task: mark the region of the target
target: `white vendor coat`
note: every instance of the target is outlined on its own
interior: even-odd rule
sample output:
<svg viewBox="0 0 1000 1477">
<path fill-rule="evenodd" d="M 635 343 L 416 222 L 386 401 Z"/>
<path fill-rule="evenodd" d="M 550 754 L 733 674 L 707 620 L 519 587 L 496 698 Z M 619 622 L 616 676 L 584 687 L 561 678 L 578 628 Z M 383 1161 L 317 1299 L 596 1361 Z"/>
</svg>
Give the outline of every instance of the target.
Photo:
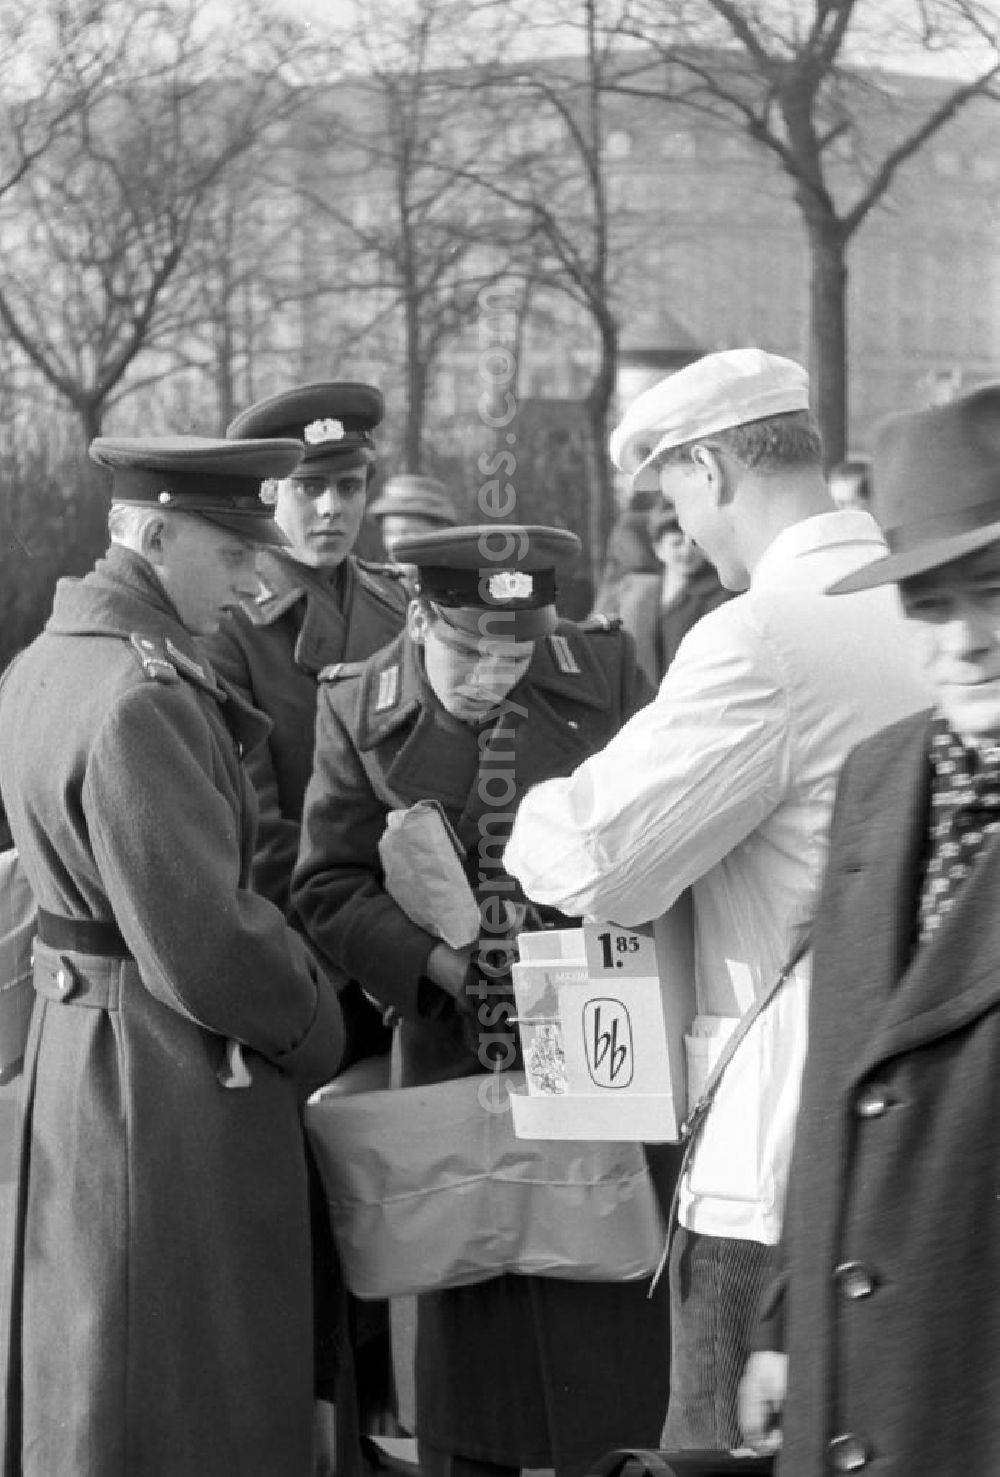
<svg viewBox="0 0 1000 1477">
<path fill-rule="evenodd" d="M 823 593 L 835 580 L 887 551 L 871 515 L 853 509 L 814 516 L 785 529 L 762 555 L 747 592 L 704 617 L 685 638 L 655 700 L 632 719 L 608 746 L 565 777 L 533 787 L 522 802 L 503 863 L 531 898 L 566 912 L 634 926 L 662 915 L 688 886 L 692 889 L 697 1008 L 722 1037 L 775 978 L 814 911 L 826 854 L 827 834 L 838 772 L 849 750 L 872 732 L 932 702 L 918 671 L 894 586 L 838 597 Z M 724 1079 L 681 1187 L 680 1221 L 699 1233 L 772 1243 L 778 1238 L 805 1041 L 809 960 L 752 1028 Z"/>
</svg>

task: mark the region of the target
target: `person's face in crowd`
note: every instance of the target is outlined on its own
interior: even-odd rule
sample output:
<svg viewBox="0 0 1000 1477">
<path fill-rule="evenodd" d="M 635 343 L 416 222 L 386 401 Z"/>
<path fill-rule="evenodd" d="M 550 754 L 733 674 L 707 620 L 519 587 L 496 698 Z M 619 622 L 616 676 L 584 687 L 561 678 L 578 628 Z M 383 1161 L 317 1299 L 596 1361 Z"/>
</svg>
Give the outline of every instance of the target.
<svg viewBox="0 0 1000 1477">
<path fill-rule="evenodd" d="M 224 612 L 237 604 L 255 598 L 259 584 L 256 565 L 257 549 L 234 533 L 194 516 L 174 514 L 158 526 L 154 523 L 146 537 L 143 551 L 153 564 L 164 587 L 185 626 L 192 634 L 202 636 L 213 634 L 219 627 Z"/>
<path fill-rule="evenodd" d="M 384 515 L 381 519 L 381 537 L 388 559 L 395 559 L 395 547 L 399 540 L 407 537 L 440 531 L 442 524 L 418 514 L 408 513 L 393 513 Z"/>
<path fill-rule="evenodd" d="M 688 579 L 705 567 L 707 560 L 697 545 L 680 529 L 674 530 L 668 529 L 659 536 L 654 545 L 654 551 L 657 558 L 664 567 L 682 579 Z"/>
<path fill-rule="evenodd" d="M 919 656 L 937 695 L 939 706 L 958 735 L 970 741 L 1000 740 L 1000 543 L 900 583 L 899 588 L 904 610 L 912 624 Z"/>
<path fill-rule="evenodd" d="M 320 467 L 307 465 L 292 476 L 279 482 L 274 497 L 276 521 L 291 542 L 290 554 L 301 563 L 317 569 L 338 567 L 352 550 L 359 534 L 365 509 L 366 471 L 365 465 Z"/>
<path fill-rule="evenodd" d="M 665 463 L 659 467 L 660 488 L 664 497 L 673 507 L 683 533 L 716 568 L 721 583 L 729 590 L 745 590 L 749 577 L 736 545 L 732 503 L 723 498 L 725 469 L 721 458 L 709 448 L 693 447 L 692 459 Z"/>
<path fill-rule="evenodd" d="M 839 510 L 867 510 L 869 505 L 864 489 L 865 483 L 863 475 L 858 473 L 831 474 L 827 484 L 832 501 Z"/>
<path fill-rule="evenodd" d="M 495 636 L 478 636 L 452 626 L 441 615 L 430 615 L 422 605 L 411 607 L 408 629 L 413 639 L 423 646 L 425 675 L 438 700 L 451 715 L 464 723 L 480 722 L 503 701 L 527 670 L 534 651 L 534 642 L 502 639 Z"/>
</svg>

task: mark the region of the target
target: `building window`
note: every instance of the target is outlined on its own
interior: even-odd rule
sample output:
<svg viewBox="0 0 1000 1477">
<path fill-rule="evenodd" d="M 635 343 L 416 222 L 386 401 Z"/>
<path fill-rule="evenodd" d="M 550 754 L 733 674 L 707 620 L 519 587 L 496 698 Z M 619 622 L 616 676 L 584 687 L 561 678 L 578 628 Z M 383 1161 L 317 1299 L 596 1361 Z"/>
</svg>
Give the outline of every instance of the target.
<svg viewBox="0 0 1000 1477">
<path fill-rule="evenodd" d="M 677 130 L 670 130 L 662 135 L 660 141 L 660 152 L 663 157 L 677 159 L 692 159 L 695 155 L 695 142 L 693 136 L 688 133 Z"/>
</svg>

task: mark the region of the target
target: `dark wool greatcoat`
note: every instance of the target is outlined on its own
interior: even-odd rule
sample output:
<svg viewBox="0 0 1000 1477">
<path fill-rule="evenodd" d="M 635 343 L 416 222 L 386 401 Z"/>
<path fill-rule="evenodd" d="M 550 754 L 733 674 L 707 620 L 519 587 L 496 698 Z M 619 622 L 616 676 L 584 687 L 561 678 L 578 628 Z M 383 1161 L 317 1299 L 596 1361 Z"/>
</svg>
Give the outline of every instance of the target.
<svg viewBox="0 0 1000 1477">
<path fill-rule="evenodd" d="M 399 571 L 390 566 L 370 567 L 349 555 L 329 580 L 286 555 L 268 550 L 260 554 L 261 591 L 254 605 L 234 611 L 215 636 L 202 643 L 214 669 L 255 707 L 271 718 L 273 726 L 267 740 L 247 756 L 247 768 L 258 797 L 257 843 L 252 876 L 255 889 L 285 909 L 298 846 L 303 799 L 312 766 L 318 673 L 332 663 L 363 660 L 393 639 L 404 625 L 408 599 Z"/>
<path fill-rule="evenodd" d="M 40 907 L 65 918 L 116 922 L 132 958 L 110 959 L 36 946 L 36 1004 L 25 1061 L 12 1238 L 3 1264 L 0 1385 L 4 1477 L 312 1477 L 313 1337 L 308 1197 L 300 1101 L 338 1068 L 343 1036 L 337 1000 L 276 908 L 247 889 L 253 843 L 252 798 L 239 753 L 262 737 L 264 719 L 224 693 L 198 665 L 196 648 L 145 560 L 115 546 L 85 579 L 60 581 L 48 627 L 11 668 L 0 692 L 0 785 L 16 843 Z M 227 1042 L 240 1042 L 249 1083 L 224 1087 Z"/>
<path fill-rule="evenodd" d="M 810 1035 L 778 1278 L 766 1307 L 776 1322 L 756 1342 L 779 1348 L 782 1313 L 790 1376 L 783 1426 L 782 1477 L 815 1477 L 840 1469 L 896 1477 L 986 1476 L 1000 1469 L 1000 896 L 1000 838 L 993 837 L 935 936 L 914 954 L 920 870 L 928 829 L 928 718 L 925 712 L 883 731 L 854 751 L 843 772 L 834 815 L 828 873 L 815 938 Z"/>
<path fill-rule="evenodd" d="M 312 765 L 319 671 L 333 662 L 363 660 L 391 640 L 403 626 L 409 598 L 396 566 L 371 566 L 351 555 L 332 571 L 315 571 L 286 554 L 267 550 L 257 556 L 261 587 L 255 602 L 233 612 L 216 634 L 202 643 L 214 670 L 272 722 L 270 733 L 246 758 L 246 769 L 256 792 L 258 807 L 257 841 L 251 877 L 255 889 L 287 912 L 291 877 L 298 849 L 303 800 Z M 321 1199 L 317 1198 L 315 1222 L 320 1394 L 335 1401 L 343 1416 L 356 1386 L 360 1404 L 356 1419 L 362 1429 L 378 1430 L 395 1403 L 391 1388 L 387 1308 L 370 1304 L 350 1310 L 344 1300 Z M 348 1027 L 348 1060 L 387 1050 L 389 1036 L 356 985 L 347 985 L 340 996 Z M 345 1417 L 338 1428 L 343 1466 L 348 1426 Z M 344 1361 L 356 1360 L 356 1378 Z"/>
<path fill-rule="evenodd" d="M 503 703 L 501 723 L 481 735 L 444 711 L 423 677 L 418 648 L 405 635 L 361 666 L 334 675 L 321 691 L 314 773 L 307 793 L 300 858 L 293 883 L 293 906 L 320 953 L 398 1013 L 404 1084 L 426 1082 L 479 1071 L 474 1044 L 468 1044 L 448 996 L 422 975 L 434 938 L 411 922 L 384 890 L 377 849 L 389 808 L 431 798 L 440 801 L 466 851 L 470 881 L 478 886 L 483 869 L 491 879 L 477 890 L 505 897 L 521 896 L 498 867 L 514 810 L 527 785 L 567 773 L 612 736 L 648 696 L 628 637 L 618 629 L 585 630 L 563 623 L 555 636 L 538 642 L 529 670 Z M 581 1471 L 605 1449 L 628 1442 L 656 1443 L 663 1422 L 669 1373 L 669 1332 L 664 1295 L 647 1300 L 648 1284 L 600 1284 L 511 1276 L 419 1298 L 416 1373 L 418 1435 L 432 1447 L 518 1467 L 555 1465 L 561 1473 Z M 480 819 L 487 817 L 490 866 L 480 853 Z M 500 778 L 484 791 L 480 778 Z"/>
<path fill-rule="evenodd" d="M 663 573 L 661 568 L 655 573 L 640 571 L 626 572 L 611 588 L 597 609 L 603 614 L 618 618 L 636 642 L 637 661 L 651 684 L 658 688 L 683 638 L 701 617 L 731 598 L 731 593 L 723 588 L 712 566 L 696 572 L 679 596 L 665 609 L 662 604 Z"/>
</svg>

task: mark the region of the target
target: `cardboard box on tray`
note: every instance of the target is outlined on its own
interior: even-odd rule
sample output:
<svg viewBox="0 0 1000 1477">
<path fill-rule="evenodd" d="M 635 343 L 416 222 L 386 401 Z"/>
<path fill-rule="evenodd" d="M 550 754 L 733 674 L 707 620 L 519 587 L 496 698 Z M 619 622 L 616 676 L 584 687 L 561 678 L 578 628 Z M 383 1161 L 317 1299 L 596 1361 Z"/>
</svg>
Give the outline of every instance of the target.
<svg viewBox="0 0 1000 1477">
<path fill-rule="evenodd" d="M 695 1014 L 692 939 L 687 895 L 657 923 L 627 930 L 610 923 L 589 924 L 582 929 L 523 935 L 518 939 L 520 960 L 512 969 L 528 1092 L 510 1095 L 516 1133 L 527 1138 L 642 1140 L 646 1142 L 677 1141 L 686 1108 L 686 1066 L 684 1037 Z"/>
</svg>

